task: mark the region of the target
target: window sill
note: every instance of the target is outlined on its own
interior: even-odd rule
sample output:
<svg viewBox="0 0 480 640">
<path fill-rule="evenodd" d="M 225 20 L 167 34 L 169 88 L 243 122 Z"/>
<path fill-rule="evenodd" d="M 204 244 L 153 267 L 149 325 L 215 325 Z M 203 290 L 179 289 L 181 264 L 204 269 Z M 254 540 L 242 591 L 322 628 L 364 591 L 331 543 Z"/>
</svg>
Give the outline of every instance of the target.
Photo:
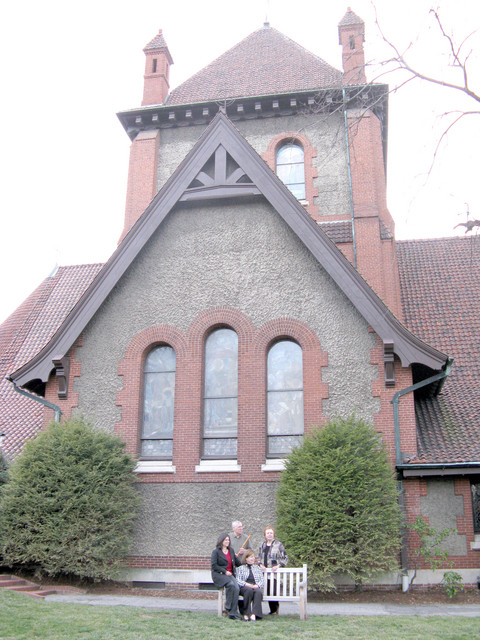
<svg viewBox="0 0 480 640">
<path fill-rule="evenodd" d="M 200 473 L 211 473 L 234 472 L 236 473 L 241 471 L 241 467 L 236 460 L 201 460 L 199 465 L 195 465 L 195 472 Z"/>
<path fill-rule="evenodd" d="M 285 469 L 286 459 L 282 459 L 267 459 L 264 465 L 262 465 L 261 470 L 263 472 L 278 471 L 282 471 Z"/>
<path fill-rule="evenodd" d="M 136 473 L 176 473 L 176 467 L 172 465 L 172 461 L 165 461 L 153 460 L 151 461 L 144 460 L 136 462 L 138 463 L 134 471 Z"/>
<path fill-rule="evenodd" d="M 470 546 L 472 550 L 480 550 L 480 534 L 475 534 L 474 537 L 474 541 L 470 543 Z"/>
</svg>

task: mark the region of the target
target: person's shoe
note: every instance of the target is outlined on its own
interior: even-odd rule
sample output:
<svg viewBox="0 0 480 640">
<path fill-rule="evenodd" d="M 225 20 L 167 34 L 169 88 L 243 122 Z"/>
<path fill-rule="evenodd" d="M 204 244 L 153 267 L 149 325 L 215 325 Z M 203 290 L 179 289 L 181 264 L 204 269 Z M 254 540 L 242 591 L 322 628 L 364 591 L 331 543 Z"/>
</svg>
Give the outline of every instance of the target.
<svg viewBox="0 0 480 640">
<path fill-rule="evenodd" d="M 228 617 L 229 615 L 229 613 L 225 608 L 222 612 L 222 616 L 224 617 Z"/>
<path fill-rule="evenodd" d="M 256 617 L 253 613 L 250 617 L 251 622 L 252 621 L 256 621 Z"/>
<path fill-rule="evenodd" d="M 229 613 L 231 614 L 228 615 L 229 619 L 236 620 L 241 620 L 241 619 L 240 615 L 236 614 Z"/>
<path fill-rule="evenodd" d="M 278 610 L 276 611 L 272 611 L 267 615 L 275 616 L 273 615 L 278 615 Z"/>
<path fill-rule="evenodd" d="M 249 619 L 247 615 L 244 615 L 243 618 L 243 620 L 248 622 Z"/>
</svg>

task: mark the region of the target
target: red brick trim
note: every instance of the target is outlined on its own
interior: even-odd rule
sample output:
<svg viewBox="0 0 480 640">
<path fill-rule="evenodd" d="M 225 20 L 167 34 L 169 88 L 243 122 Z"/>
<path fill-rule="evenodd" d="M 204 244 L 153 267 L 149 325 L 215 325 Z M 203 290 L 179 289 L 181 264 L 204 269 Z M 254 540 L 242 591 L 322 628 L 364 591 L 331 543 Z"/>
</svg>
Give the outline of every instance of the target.
<svg viewBox="0 0 480 640">
<path fill-rule="evenodd" d="M 315 198 L 318 197 L 318 188 L 314 187 L 314 179 L 318 177 L 318 172 L 317 168 L 313 166 L 313 160 L 317 155 L 316 149 L 305 135 L 298 132 L 289 131 L 278 134 L 271 140 L 266 151 L 261 155 L 273 172 L 276 172 L 276 154 L 279 147 L 288 142 L 296 142 L 300 143 L 304 151 L 306 200 L 309 205 L 303 205 L 314 220 L 319 220 L 319 215 L 318 206 L 315 202 Z"/>
<path fill-rule="evenodd" d="M 66 356 L 70 361 L 69 373 L 67 383 L 67 398 L 63 399 L 59 398 L 58 393 L 58 380 L 55 375 L 51 375 L 46 385 L 45 392 L 45 399 L 60 408 L 62 412 L 62 419 L 70 419 L 73 409 L 78 407 L 79 393 L 74 391 L 75 385 L 75 379 L 81 376 L 81 362 L 76 360 L 76 353 L 77 347 L 82 347 L 83 337 L 83 333 L 79 337 L 68 351 Z M 42 428 L 45 428 L 54 419 L 54 412 L 50 408 L 44 407 L 43 420 Z"/>
<path fill-rule="evenodd" d="M 322 350 L 319 340 L 315 332 L 304 323 L 288 318 L 281 318 L 266 323 L 259 328 L 255 337 L 254 349 L 256 356 L 258 376 L 262 378 L 262 386 L 257 387 L 259 395 L 261 388 L 263 397 L 263 403 L 265 407 L 266 401 L 267 372 L 266 367 L 268 350 L 277 341 L 283 339 L 290 339 L 296 341 L 302 349 L 303 355 L 304 412 L 305 433 L 307 433 L 325 422 L 325 418 L 322 413 L 322 401 L 329 397 L 327 384 L 321 382 L 321 368 L 328 366 L 328 354 Z"/>
<path fill-rule="evenodd" d="M 141 332 L 134 337 L 127 348 L 124 360 L 118 363 L 118 375 L 124 377 L 124 386 L 117 394 L 116 405 L 122 407 L 122 414 L 121 421 L 115 425 L 115 431 L 127 444 L 127 451 L 133 455 L 138 455 L 139 437 L 141 426 L 142 414 L 143 366 L 146 355 L 155 344 L 167 344 L 175 349 L 176 355 L 176 367 L 182 371 L 185 365 L 186 348 L 185 339 L 182 333 L 173 327 L 166 325 L 156 325 Z M 176 422 L 177 411 L 174 411 L 174 430 L 179 427 Z M 175 397 L 175 410 L 179 401 L 177 391 Z M 178 387 L 176 378 L 176 388 Z"/>
<path fill-rule="evenodd" d="M 134 568 L 161 569 L 201 570 L 211 570 L 210 557 L 196 556 L 131 556 L 127 558 L 127 567 Z"/>
<path fill-rule="evenodd" d="M 192 322 L 186 334 L 171 326 L 161 325 L 146 329 L 133 338 L 126 351 L 125 358 L 118 364 L 118 374 L 124 378 L 123 388 L 117 394 L 117 405 L 122 407 L 121 421 L 115 425 L 115 431 L 127 444 L 127 450 L 135 456 L 138 452 L 142 407 L 143 361 L 151 347 L 159 343 L 166 343 L 173 347 L 177 354 L 173 455 L 174 474 L 142 474 L 138 481 L 147 482 L 261 482 L 278 480 L 277 472 L 261 473 L 261 465 L 265 463 L 266 440 L 266 359 L 268 348 L 275 340 L 286 337 L 297 341 L 303 349 L 304 375 L 304 410 L 306 430 L 322 424 L 322 400 L 328 397 L 328 385 L 321 382 L 321 368 L 327 365 L 327 354 L 322 350 L 317 336 L 307 325 L 290 318 L 281 318 L 267 323 L 256 329 L 251 320 L 243 313 L 230 307 L 218 307 L 203 311 Z M 205 339 L 213 328 L 225 325 L 235 330 L 239 338 L 238 461 L 241 466 L 241 473 L 195 473 L 195 466 L 200 462 L 202 437 L 202 402 L 204 349 Z"/>
</svg>

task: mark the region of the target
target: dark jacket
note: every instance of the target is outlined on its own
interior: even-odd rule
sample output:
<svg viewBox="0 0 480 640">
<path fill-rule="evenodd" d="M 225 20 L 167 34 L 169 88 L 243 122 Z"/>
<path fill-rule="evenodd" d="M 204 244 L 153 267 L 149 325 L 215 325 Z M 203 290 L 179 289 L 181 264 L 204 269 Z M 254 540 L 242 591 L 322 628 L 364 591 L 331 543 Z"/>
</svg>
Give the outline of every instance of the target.
<svg viewBox="0 0 480 640">
<path fill-rule="evenodd" d="M 222 587 L 229 581 L 229 577 L 226 574 L 228 563 L 227 559 L 221 549 L 216 548 L 212 551 L 211 558 L 211 573 L 214 584 L 218 587 Z M 236 556 L 231 545 L 229 548 L 232 560 L 233 574 L 235 577 L 235 567 L 240 566 L 242 563 Z"/>
</svg>

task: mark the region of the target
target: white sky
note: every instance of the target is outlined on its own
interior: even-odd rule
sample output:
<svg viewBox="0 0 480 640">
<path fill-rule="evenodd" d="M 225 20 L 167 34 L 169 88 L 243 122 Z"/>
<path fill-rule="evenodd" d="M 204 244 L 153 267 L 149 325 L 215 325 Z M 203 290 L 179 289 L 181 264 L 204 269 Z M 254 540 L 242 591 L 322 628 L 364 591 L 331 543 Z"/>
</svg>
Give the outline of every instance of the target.
<svg viewBox="0 0 480 640">
<path fill-rule="evenodd" d="M 168 2 L 148 0 L 84 0 L 81 4 L 59 0 L 26 0 L 4 6 L 0 34 L 2 97 L 0 108 L 2 124 L 0 209 L 3 229 L 0 247 L 0 323 L 51 271 L 55 265 L 103 262 L 112 254 L 122 229 L 130 142 L 114 114 L 140 105 L 143 89 L 144 47 L 162 29 L 174 61 L 170 76 L 172 89 L 263 24 L 268 7 L 269 24 L 341 70 L 341 56 L 337 26 L 349 6 L 366 22 L 366 60 L 380 60 L 392 55 L 383 46 L 376 27 L 374 9 L 370 0 L 245 0 L 238 2 L 223 0 Z M 464 119 L 446 139 L 428 179 L 433 150 L 444 125 L 439 115 L 450 109 L 470 108 L 452 92 L 415 81 L 389 98 L 388 203 L 397 225 L 397 238 L 418 238 L 464 234 L 453 226 L 464 220 L 468 202 L 471 218 L 480 218 L 476 149 L 480 138 L 480 115 Z M 476 0 L 402 0 L 375 0 L 379 22 L 385 34 L 401 48 L 416 40 L 412 55 L 422 69 L 433 70 L 445 60 L 428 14 L 429 6 L 439 6 L 444 21 L 459 41 L 480 26 L 480 3 Z M 480 45 L 478 33 L 466 43 L 476 50 L 476 66 L 479 70 Z M 395 77 L 386 76 L 379 80 L 395 86 Z M 480 84 L 478 74 L 471 84 L 478 92 Z M 367 74 L 369 81 L 377 76 L 373 68 Z"/>
</svg>

